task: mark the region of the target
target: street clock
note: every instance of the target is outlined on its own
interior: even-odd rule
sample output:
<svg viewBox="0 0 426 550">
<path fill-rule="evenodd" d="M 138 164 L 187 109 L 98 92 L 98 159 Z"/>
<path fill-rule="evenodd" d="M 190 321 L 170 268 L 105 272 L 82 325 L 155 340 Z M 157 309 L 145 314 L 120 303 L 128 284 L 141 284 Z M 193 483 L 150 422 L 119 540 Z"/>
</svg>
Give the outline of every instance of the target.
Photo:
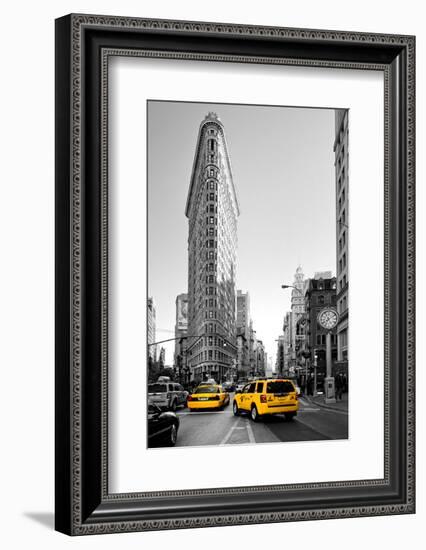
<svg viewBox="0 0 426 550">
<path fill-rule="evenodd" d="M 318 314 L 317 318 L 318 322 L 323 328 L 327 330 L 331 330 L 336 327 L 337 323 L 338 323 L 339 317 L 338 313 L 336 309 L 332 307 L 324 307 Z"/>
</svg>

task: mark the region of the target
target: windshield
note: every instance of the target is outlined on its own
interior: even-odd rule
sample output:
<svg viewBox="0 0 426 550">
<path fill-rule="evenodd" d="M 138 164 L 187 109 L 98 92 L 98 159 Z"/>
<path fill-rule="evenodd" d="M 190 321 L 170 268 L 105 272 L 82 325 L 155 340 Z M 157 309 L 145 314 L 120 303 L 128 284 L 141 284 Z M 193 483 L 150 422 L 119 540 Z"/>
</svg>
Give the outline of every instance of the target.
<svg viewBox="0 0 426 550">
<path fill-rule="evenodd" d="M 161 384 L 157 383 L 155 384 L 149 384 L 148 387 L 148 392 L 151 393 L 167 392 L 166 384 Z"/>
<path fill-rule="evenodd" d="M 203 393 L 220 393 L 220 389 L 215 386 L 201 386 L 196 389 L 194 393 L 198 394 Z"/>
<path fill-rule="evenodd" d="M 295 391 L 293 386 L 291 382 L 287 381 L 275 381 L 273 382 L 268 382 L 267 385 L 267 393 L 279 394 L 286 393 L 294 392 Z"/>
</svg>

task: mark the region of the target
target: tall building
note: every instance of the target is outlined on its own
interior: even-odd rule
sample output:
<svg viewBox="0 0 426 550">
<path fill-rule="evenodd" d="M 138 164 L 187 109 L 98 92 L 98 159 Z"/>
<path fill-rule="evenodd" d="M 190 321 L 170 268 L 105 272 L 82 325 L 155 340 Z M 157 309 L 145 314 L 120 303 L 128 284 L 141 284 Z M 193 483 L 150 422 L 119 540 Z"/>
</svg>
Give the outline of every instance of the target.
<svg viewBox="0 0 426 550">
<path fill-rule="evenodd" d="M 256 352 L 256 376 L 264 376 L 265 374 L 266 362 L 266 354 L 264 345 L 262 340 L 258 339 L 257 341 Z"/>
<path fill-rule="evenodd" d="M 249 326 L 250 318 L 250 301 L 248 292 L 244 293 L 240 290 L 237 290 L 237 312 L 236 323 L 237 331 L 243 332 L 246 338 L 248 337 Z"/>
<path fill-rule="evenodd" d="M 237 220 L 239 213 L 239 207 L 233 180 L 227 145 L 223 125 L 215 113 L 209 113 L 200 125 L 185 213 L 189 223 L 188 250 L 188 329 L 189 336 L 187 354 L 191 377 L 195 381 L 210 377 L 222 382 L 227 378 L 235 363 L 237 354 L 236 339 L 236 290 Z"/>
<path fill-rule="evenodd" d="M 348 232 L 349 221 L 348 194 L 348 162 L 349 158 L 348 151 L 348 109 L 338 109 L 335 113 L 335 140 L 334 144 L 335 160 L 336 195 L 336 227 L 337 287 L 337 307 L 339 314 L 339 321 L 337 327 L 337 370 L 347 373 L 348 363 L 348 291 L 349 279 L 348 275 L 349 253 L 348 243 L 349 239 Z"/>
<path fill-rule="evenodd" d="M 188 293 L 181 293 L 176 298 L 176 305 L 175 342 L 174 365 L 178 367 L 178 359 L 180 356 L 183 366 L 183 358 L 186 352 L 188 329 Z"/>
<path fill-rule="evenodd" d="M 282 343 L 283 351 L 283 361 L 282 365 L 283 369 L 279 374 L 288 375 L 291 364 L 291 356 L 292 334 L 292 312 L 287 312 L 284 318 L 283 327 Z"/>
<path fill-rule="evenodd" d="M 237 330 L 237 352 L 236 375 L 237 379 L 242 379 L 248 377 L 250 367 L 249 364 L 249 348 L 248 341 L 244 333 Z"/>
<path fill-rule="evenodd" d="M 154 301 L 152 297 L 148 297 L 147 324 L 147 328 L 148 350 L 148 355 L 151 360 L 155 362 L 157 358 L 157 350 L 155 345 L 151 345 L 156 341 L 156 311 Z"/>
<path fill-rule="evenodd" d="M 280 335 L 278 336 L 277 345 L 277 352 L 275 369 L 277 373 L 277 374 L 281 376 L 285 374 L 285 344 L 284 335 Z"/>
<path fill-rule="evenodd" d="M 302 352 L 308 352 L 309 356 L 308 364 L 309 366 L 309 372 L 313 373 L 313 367 L 316 363 L 317 367 L 318 387 L 321 388 L 326 374 L 326 340 L 327 330 L 322 327 L 317 321 L 318 314 L 325 306 L 336 307 L 336 278 L 332 276 L 331 272 L 317 272 L 313 278 L 306 281 L 304 298 L 305 302 L 305 317 L 302 321 L 306 321 L 300 330 L 306 334 L 306 339 L 299 349 L 299 355 L 302 356 Z M 332 350 L 331 348 L 333 366 L 337 357 L 336 329 L 333 329 L 331 336 Z"/>
<path fill-rule="evenodd" d="M 288 365 L 294 367 L 296 363 L 296 352 L 298 336 L 296 330 L 296 325 L 298 321 L 303 315 L 305 312 L 305 303 L 303 289 L 304 291 L 304 274 L 301 266 L 298 266 L 294 278 L 293 287 L 291 298 L 291 360 L 290 358 L 291 365 Z"/>
<path fill-rule="evenodd" d="M 248 292 L 244 293 L 240 290 L 237 290 L 236 315 L 237 343 L 238 352 L 237 353 L 237 369 L 239 378 L 247 378 L 250 368 L 250 301 Z"/>
</svg>

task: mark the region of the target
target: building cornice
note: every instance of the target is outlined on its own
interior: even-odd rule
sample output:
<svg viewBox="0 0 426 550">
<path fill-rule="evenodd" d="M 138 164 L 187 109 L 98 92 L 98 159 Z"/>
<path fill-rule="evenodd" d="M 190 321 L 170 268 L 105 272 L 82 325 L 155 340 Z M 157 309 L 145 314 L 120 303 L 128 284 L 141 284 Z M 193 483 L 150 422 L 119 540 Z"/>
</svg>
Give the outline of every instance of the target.
<svg viewBox="0 0 426 550">
<path fill-rule="evenodd" d="M 224 148 L 225 158 L 230 178 L 230 187 L 235 203 L 237 211 L 237 216 L 240 214 L 239 203 L 233 180 L 231 164 L 230 162 L 227 143 L 223 126 L 219 119 L 215 118 L 206 117 L 200 125 L 197 141 L 197 145 L 192 170 L 189 190 L 186 203 L 185 214 L 188 218 L 192 198 L 196 188 L 196 181 L 197 171 L 200 161 L 201 151 L 204 140 L 204 135 L 207 127 L 215 126 L 222 138 L 224 143 Z"/>
</svg>

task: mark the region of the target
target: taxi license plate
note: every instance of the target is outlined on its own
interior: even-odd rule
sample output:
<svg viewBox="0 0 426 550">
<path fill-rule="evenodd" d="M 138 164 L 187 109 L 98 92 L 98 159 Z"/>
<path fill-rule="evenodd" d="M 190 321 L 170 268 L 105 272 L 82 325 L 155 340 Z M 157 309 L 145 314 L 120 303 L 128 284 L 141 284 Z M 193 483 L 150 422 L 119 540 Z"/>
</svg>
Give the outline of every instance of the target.
<svg viewBox="0 0 426 550">
<path fill-rule="evenodd" d="M 201 401 L 205 401 L 209 399 L 206 397 L 200 397 L 199 400 Z"/>
</svg>

